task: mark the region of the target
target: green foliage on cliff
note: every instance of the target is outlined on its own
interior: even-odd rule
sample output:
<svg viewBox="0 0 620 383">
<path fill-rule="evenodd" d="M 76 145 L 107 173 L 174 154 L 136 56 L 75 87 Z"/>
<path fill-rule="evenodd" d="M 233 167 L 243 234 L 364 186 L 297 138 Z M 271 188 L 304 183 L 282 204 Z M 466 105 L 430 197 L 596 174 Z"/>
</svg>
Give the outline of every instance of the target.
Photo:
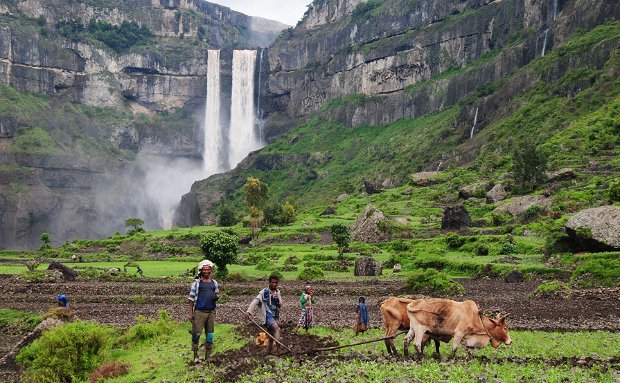
<svg viewBox="0 0 620 383">
<path fill-rule="evenodd" d="M 114 25 L 104 20 L 91 19 L 88 25 L 84 25 L 80 18 L 71 18 L 73 19 L 59 21 L 56 25 L 56 29 L 60 35 L 73 40 L 82 40 L 86 38 L 90 38 L 101 41 L 116 51 L 120 52 L 138 44 L 145 43 L 152 35 L 148 28 L 141 26 L 133 21 L 124 21 L 119 25 Z"/>
</svg>

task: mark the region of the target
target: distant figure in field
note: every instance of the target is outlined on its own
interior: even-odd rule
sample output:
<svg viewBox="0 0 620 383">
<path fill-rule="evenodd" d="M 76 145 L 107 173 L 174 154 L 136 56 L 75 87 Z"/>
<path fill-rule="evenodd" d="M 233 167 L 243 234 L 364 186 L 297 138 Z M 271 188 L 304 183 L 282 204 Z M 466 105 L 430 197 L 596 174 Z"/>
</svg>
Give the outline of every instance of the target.
<svg viewBox="0 0 620 383">
<path fill-rule="evenodd" d="M 358 302 L 355 307 L 356 315 L 356 320 L 354 328 L 356 336 L 360 332 L 365 332 L 368 327 L 369 317 L 367 304 L 365 302 L 365 297 L 361 295 L 358 299 Z"/>
<path fill-rule="evenodd" d="M 61 307 L 66 308 L 68 305 L 68 297 L 64 294 L 60 294 L 55 298 L 57 298 L 58 306 Z"/>
<path fill-rule="evenodd" d="M 143 275 L 143 271 L 140 266 L 137 266 L 137 273 L 141 275 L 142 277 Z"/>
<path fill-rule="evenodd" d="M 313 288 L 308 285 L 304 287 L 304 292 L 301 294 L 299 299 L 301 308 L 301 316 L 296 327 L 299 328 L 303 327 L 306 331 L 310 328 L 314 327 L 314 323 L 313 306 L 316 301 L 314 297 Z"/>
</svg>

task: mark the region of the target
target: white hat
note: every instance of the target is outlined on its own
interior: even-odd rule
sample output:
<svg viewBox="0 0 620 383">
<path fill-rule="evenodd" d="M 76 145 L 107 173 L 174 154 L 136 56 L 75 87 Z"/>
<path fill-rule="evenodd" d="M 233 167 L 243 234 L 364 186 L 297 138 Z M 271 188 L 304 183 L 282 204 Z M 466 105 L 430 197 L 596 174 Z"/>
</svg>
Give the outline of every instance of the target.
<svg viewBox="0 0 620 383">
<path fill-rule="evenodd" d="M 213 268 L 213 264 L 214 265 L 211 261 L 207 260 L 204 260 L 199 263 L 198 268 L 199 270 L 206 266 L 210 266 L 208 267 Z"/>
</svg>

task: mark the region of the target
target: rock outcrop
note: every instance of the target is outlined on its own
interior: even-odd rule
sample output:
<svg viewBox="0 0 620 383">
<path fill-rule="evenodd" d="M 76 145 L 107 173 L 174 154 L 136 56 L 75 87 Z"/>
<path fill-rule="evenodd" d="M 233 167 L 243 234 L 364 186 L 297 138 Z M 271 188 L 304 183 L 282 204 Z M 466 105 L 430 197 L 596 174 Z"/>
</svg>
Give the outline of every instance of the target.
<svg viewBox="0 0 620 383">
<path fill-rule="evenodd" d="M 565 226 L 567 233 L 577 242 L 582 246 L 595 251 L 616 251 L 620 250 L 620 206 L 601 206 L 601 207 L 583 210 L 570 217 Z"/>
<path fill-rule="evenodd" d="M 376 260 L 371 257 L 363 257 L 355 261 L 354 272 L 354 276 L 378 276 L 382 274 L 382 265 L 380 261 Z"/>
<path fill-rule="evenodd" d="M 372 243 L 380 242 L 389 238 L 389 233 L 387 233 L 380 227 L 381 223 L 385 223 L 388 219 L 384 216 L 383 212 L 371 205 L 368 205 L 360 214 L 350 229 L 351 239 L 353 241 Z"/>
<path fill-rule="evenodd" d="M 444 208 L 442 218 L 441 228 L 447 230 L 456 230 L 467 227 L 471 224 L 472 220 L 466 208 L 462 205 L 457 205 Z"/>
</svg>

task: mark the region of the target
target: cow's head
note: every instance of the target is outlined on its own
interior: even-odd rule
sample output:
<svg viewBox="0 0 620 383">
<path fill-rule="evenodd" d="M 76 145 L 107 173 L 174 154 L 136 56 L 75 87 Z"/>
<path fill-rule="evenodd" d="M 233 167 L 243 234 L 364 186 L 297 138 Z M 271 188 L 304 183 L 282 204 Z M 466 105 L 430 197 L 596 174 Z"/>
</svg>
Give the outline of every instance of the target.
<svg viewBox="0 0 620 383">
<path fill-rule="evenodd" d="M 491 344 L 493 348 L 497 348 L 501 343 L 505 343 L 506 345 L 510 345 L 512 341 L 508 332 L 508 323 L 504 320 L 511 314 L 506 314 L 501 317 L 499 313 L 495 319 L 487 317 L 485 317 L 487 323 L 484 323 L 491 338 Z"/>
</svg>

